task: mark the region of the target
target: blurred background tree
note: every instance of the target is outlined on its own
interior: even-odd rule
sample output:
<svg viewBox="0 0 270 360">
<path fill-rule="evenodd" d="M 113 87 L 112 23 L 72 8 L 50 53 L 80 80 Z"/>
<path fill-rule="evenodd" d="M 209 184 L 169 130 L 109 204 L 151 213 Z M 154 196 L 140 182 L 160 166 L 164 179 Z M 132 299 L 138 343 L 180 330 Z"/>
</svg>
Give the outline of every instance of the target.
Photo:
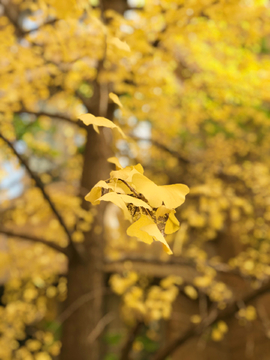
<svg viewBox="0 0 270 360">
<path fill-rule="evenodd" d="M 48 360 L 58 358 L 62 360 L 195 359 L 270 359 L 270 308 L 269 303 L 270 277 L 270 231 L 269 116 L 270 72 L 269 51 L 270 16 L 268 0 L 161 0 L 157 1 L 93 0 L 1 0 L 0 85 L 1 196 L 0 247 L 2 294 L 0 312 L 0 359 Z M 158 184 L 185 183 L 191 188 L 190 194 L 177 215 L 181 222 L 179 233 L 166 237 L 175 255 L 166 255 L 159 243 L 147 245 L 125 235 L 126 224 L 120 212 L 111 205 L 93 209 L 82 199 L 97 181 L 108 178 L 111 166 L 106 159 L 115 153 L 123 166 L 142 163 L 148 175 Z M 81 113 L 89 113 L 115 121 L 130 137 L 126 141 L 104 128 L 100 135 L 77 119 Z M 117 93 L 123 105 L 122 109 L 109 98 L 109 92 Z"/>
</svg>

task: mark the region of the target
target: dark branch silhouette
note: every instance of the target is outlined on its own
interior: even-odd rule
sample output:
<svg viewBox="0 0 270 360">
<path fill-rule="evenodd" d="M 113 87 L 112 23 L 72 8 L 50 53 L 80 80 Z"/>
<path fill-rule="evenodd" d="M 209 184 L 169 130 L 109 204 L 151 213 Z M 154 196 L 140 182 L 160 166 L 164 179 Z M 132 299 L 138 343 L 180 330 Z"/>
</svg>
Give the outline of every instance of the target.
<svg viewBox="0 0 270 360">
<path fill-rule="evenodd" d="M 43 239 L 30 235 L 18 233 L 11 231 L 6 229 L 0 228 L 0 234 L 2 234 L 10 237 L 19 238 L 32 242 L 39 243 L 43 244 L 52 249 L 62 253 L 67 256 L 69 255 L 68 253 L 68 249 L 60 246 L 55 243 L 47 241 Z"/>
<path fill-rule="evenodd" d="M 68 238 L 69 242 L 69 246 L 70 250 L 72 250 L 74 254 L 77 254 L 77 250 L 76 250 L 72 241 L 72 237 L 62 217 L 56 208 L 50 197 L 48 193 L 46 192 L 45 187 L 42 181 L 30 168 L 27 162 L 17 151 L 11 142 L 4 136 L 0 133 L 0 137 L 8 146 L 12 151 L 19 161 L 25 168 L 32 179 L 35 181 L 36 185 L 41 191 L 45 200 L 46 200 L 50 207 L 52 211 L 58 220 L 60 224 L 64 230 Z"/>
<path fill-rule="evenodd" d="M 184 164 L 182 163 L 189 164 L 190 162 L 191 161 L 187 159 L 179 154 L 178 152 L 171 149 L 157 141 L 151 138 L 142 138 L 132 135 L 129 134 L 129 137 L 136 141 L 148 141 L 158 148 L 168 153 L 174 157 L 178 160 L 180 164 Z"/>
<path fill-rule="evenodd" d="M 56 19 L 52 19 L 47 21 L 32 29 L 26 30 L 22 30 L 22 34 L 25 36 L 32 33 L 40 30 L 46 26 L 49 25 L 53 25 L 58 21 L 60 20 L 58 19 L 54 18 Z"/>
<path fill-rule="evenodd" d="M 82 128 L 86 128 L 86 125 L 82 124 L 84 123 L 80 121 L 74 121 L 68 116 L 64 114 L 52 113 L 45 111 L 33 111 L 25 109 L 21 109 L 18 113 L 18 114 L 25 113 L 36 116 L 37 117 L 41 116 L 45 116 L 62 120 L 70 124 L 81 127 Z"/>
<path fill-rule="evenodd" d="M 131 329 L 131 331 L 128 336 L 127 340 L 122 349 L 121 353 L 120 360 L 129 360 L 130 358 L 130 354 L 132 347 L 134 341 L 136 337 L 140 331 L 143 325 L 143 322 L 138 321 L 135 326 Z"/>
</svg>

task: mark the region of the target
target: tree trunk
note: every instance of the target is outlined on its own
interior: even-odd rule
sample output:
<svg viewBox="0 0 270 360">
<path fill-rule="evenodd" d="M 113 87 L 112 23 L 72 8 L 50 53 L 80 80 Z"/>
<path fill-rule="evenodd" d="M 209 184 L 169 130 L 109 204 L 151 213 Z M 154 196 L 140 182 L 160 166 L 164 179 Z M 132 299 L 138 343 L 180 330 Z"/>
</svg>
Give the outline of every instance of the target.
<svg viewBox="0 0 270 360">
<path fill-rule="evenodd" d="M 67 299 L 65 305 L 65 310 L 69 315 L 66 319 L 63 324 L 61 360 L 101 360 L 101 355 L 99 343 L 95 332 L 98 322 L 103 318 L 103 301 L 105 281 L 105 275 L 103 271 L 104 248 L 103 227 L 103 214 L 106 206 L 102 204 L 98 206 L 97 213 L 94 219 L 90 232 L 85 235 L 83 261 L 74 256 L 69 263 L 67 278 L 68 284 L 68 290 Z M 85 147 L 84 163 L 81 184 L 81 189 L 89 191 L 99 180 L 108 178 L 111 168 L 106 159 L 111 156 L 109 146 L 111 135 L 104 130 L 98 135 L 91 126 L 87 128 L 87 139 Z M 109 100 L 102 95 L 102 88 L 98 82 L 94 82 L 94 96 L 89 99 L 83 99 L 84 104 L 87 108 L 89 112 L 96 116 L 104 116 L 112 120 L 113 118 L 114 104 L 103 103 Z M 102 3 L 102 11 L 109 9 L 122 13 L 126 10 L 126 0 L 116 0 L 112 1 L 106 0 Z M 84 202 L 84 207 L 88 209 L 89 203 Z M 104 132 L 107 135 L 105 140 Z"/>
<path fill-rule="evenodd" d="M 84 248 L 84 260 L 80 260 L 74 256 L 69 265 L 67 278 L 68 282 L 68 294 L 65 306 L 66 310 L 70 315 L 64 322 L 63 327 L 61 360 L 100 360 L 99 355 L 99 348 L 98 341 L 95 341 L 94 331 L 98 323 L 102 317 L 102 312 L 104 289 L 104 276 L 102 268 L 104 243 L 102 231 L 103 227 L 103 218 L 104 206 L 99 205 L 99 209 L 93 222 L 91 231 L 85 235 Z M 103 134 L 98 135 L 93 129 L 89 128 L 87 136 L 87 140 L 85 152 L 85 158 L 81 184 L 83 189 L 91 189 L 99 180 L 108 178 L 110 167 L 106 160 L 108 156 L 108 146 L 105 141 Z"/>
</svg>

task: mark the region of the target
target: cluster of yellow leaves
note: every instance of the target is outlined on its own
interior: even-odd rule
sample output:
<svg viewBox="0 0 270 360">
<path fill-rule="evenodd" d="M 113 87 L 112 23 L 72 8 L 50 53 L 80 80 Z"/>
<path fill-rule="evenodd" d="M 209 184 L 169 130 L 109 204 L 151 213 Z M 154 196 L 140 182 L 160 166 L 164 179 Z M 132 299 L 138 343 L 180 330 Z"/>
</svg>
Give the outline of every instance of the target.
<svg viewBox="0 0 270 360">
<path fill-rule="evenodd" d="M 241 325 L 246 325 L 247 322 L 249 322 L 253 321 L 257 319 L 257 312 L 254 306 L 250 305 L 242 308 L 238 311 L 237 316 Z"/>
<path fill-rule="evenodd" d="M 0 330 L 2 335 L 0 339 L 0 357 L 6 359 L 25 359 L 50 360 L 59 354 L 61 345 L 59 341 L 55 341 L 53 334 L 49 332 L 37 331 L 33 336 L 33 338 L 26 341 L 24 346 L 20 346 L 19 342 L 25 338 L 25 327 L 37 322 L 47 316 L 48 310 L 48 301 L 53 298 L 57 297 L 62 300 L 66 297 L 66 279 L 60 277 L 57 288 L 53 284 L 56 280 L 54 276 L 49 275 L 41 277 L 35 274 L 32 279 L 26 282 L 24 279 L 16 278 L 10 280 L 5 289 L 5 293 L 2 299 L 6 306 L 0 308 L 1 319 L 0 324 Z"/>
<path fill-rule="evenodd" d="M 211 336 L 212 340 L 217 341 L 221 341 L 224 337 L 224 335 L 228 332 L 228 328 L 227 324 L 223 321 L 218 321 L 217 324 L 214 325 L 211 332 Z"/>
<path fill-rule="evenodd" d="M 99 181 L 85 198 L 94 205 L 98 204 L 102 201 L 111 202 L 118 206 L 123 212 L 125 219 L 131 221 L 135 221 L 127 230 L 127 235 L 136 237 L 148 244 L 152 243 L 153 239 L 162 243 L 166 252 L 170 255 L 172 252 L 164 237 L 165 234 L 171 234 L 175 232 L 179 229 L 179 223 L 175 216 L 175 209 L 183 203 L 186 195 L 189 191 L 188 187 L 182 184 L 159 186 L 145 176 L 143 167 L 139 164 L 135 166 L 129 166 L 123 169 L 117 159 L 108 159 L 114 162 L 119 169 L 110 173 L 110 179 L 105 181 Z M 105 127 L 103 121 L 97 123 Z"/>
<path fill-rule="evenodd" d="M 198 291 L 199 291 L 207 295 L 212 302 L 216 302 L 219 308 L 223 309 L 226 305 L 227 301 L 231 298 L 232 294 L 231 290 L 230 290 L 226 284 L 222 282 L 215 279 L 216 275 L 216 270 L 210 267 L 205 264 L 201 263 L 197 263 L 197 268 L 202 272 L 201 276 L 194 277 L 193 284 L 196 286 L 188 285 L 184 287 L 184 292 L 189 298 L 194 300 L 198 298 Z"/>
<path fill-rule="evenodd" d="M 29 188 L 20 198 L 16 203 L 16 207 L 5 212 L 3 219 L 5 222 L 5 227 L 11 229 L 15 223 L 19 232 L 20 227 L 24 232 L 24 228 L 27 224 L 31 224 L 31 231 L 32 235 L 38 235 L 43 224 L 48 224 L 43 227 L 43 240 L 54 241 L 57 237 L 59 245 L 65 247 L 67 244 L 66 236 L 58 220 L 52 217 L 51 211 L 49 206 L 45 201 L 39 188 Z M 82 200 L 72 194 L 69 187 L 61 182 L 56 185 L 48 186 L 47 190 L 62 216 L 68 228 L 73 231 L 73 238 L 74 242 L 82 242 L 84 238 L 83 232 L 89 231 L 94 217 L 93 212 L 81 208 Z M 35 201 L 31 201 L 34 197 Z"/>
<path fill-rule="evenodd" d="M 267 278 L 270 274 L 270 247 L 268 241 L 262 241 L 257 249 L 250 247 L 247 248 L 246 251 L 242 251 L 238 256 L 230 260 L 230 265 L 234 268 L 239 268 L 242 273 L 258 280 L 261 281 Z"/>
<path fill-rule="evenodd" d="M 127 230 L 128 236 L 134 236 L 146 243 L 151 244 L 153 239 L 162 243 L 166 252 L 171 255 L 172 251 L 164 238 L 164 234 L 171 234 L 175 232 L 179 229 L 179 223 L 175 216 L 175 209 L 184 203 L 185 196 L 189 191 L 188 186 L 181 184 L 159 186 L 145 176 L 143 167 L 139 164 L 135 166 L 122 167 L 117 158 L 109 158 L 108 161 L 114 163 L 118 170 L 110 172 L 110 179 L 105 181 L 99 181 L 85 198 L 94 205 L 98 204 L 102 201 L 111 202 L 118 206 L 123 212 L 126 220 L 135 221 Z M 91 114 L 86 114 L 79 117 L 86 125 L 93 125 L 94 129 L 99 133 L 98 126 L 106 127 L 112 129 L 116 128 L 124 138 L 125 136 L 121 129 L 111 121 L 105 118 L 95 116 Z M 111 93 L 110 96 L 115 103 L 121 104 L 117 96 Z"/>
<path fill-rule="evenodd" d="M 126 321 L 131 322 L 135 319 L 144 321 L 149 324 L 149 323 L 163 319 L 169 319 L 172 309 L 172 304 L 175 300 L 179 292 L 179 285 L 181 285 L 183 281 L 180 277 L 171 275 L 161 280 L 159 286 L 153 286 L 147 287 L 148 282 L 145 283 L 141 282 L 137 274 L 133 272 L 129 272 L 123 276 L 118 274 L 112 275 L 110 279 L 110 284 L 114 292 L 122 296 L 123 308 L 123 314 Z"/>
<path fill-rule="evenodd" d="M 27 340 L 25 343 L 25 346 L 20 347 L 17 351 L 14 352 L 14 359 L 19 360 L 27 359 L 40 360 L 51 360 L 60 353 L 61 345 L 60 341 L 55 341 L 53 336 L 51 332 L 36 331 L 35 338 Z"/>
</svg>

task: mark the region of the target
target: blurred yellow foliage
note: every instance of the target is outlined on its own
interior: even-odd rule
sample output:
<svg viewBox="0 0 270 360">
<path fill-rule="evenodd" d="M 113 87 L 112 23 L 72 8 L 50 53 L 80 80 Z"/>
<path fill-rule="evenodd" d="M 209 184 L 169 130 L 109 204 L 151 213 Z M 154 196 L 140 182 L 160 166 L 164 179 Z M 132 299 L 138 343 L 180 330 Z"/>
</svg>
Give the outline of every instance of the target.
<svg viewBox="0 0 270 360">
<path fill-rule="evenodd" d="M 93 234 L 100 235 L 104 229 L 95 221 L 96 211 L 86 211 L 82 199 L 90 189 L 81 186 L 83 164 L 88 160 L 83 155 L 87 138 L 85 126 L 91 126 L 104 137 L 118 156 L 108 160 L 117 166 L 107 181 L 100 180 L 85 198 L 94 204 L 104 201 L 115 204 L 124 212 L 125 218 L 133 222 L 127 230 L 128 234 L 149 244 L 156 240 L 163 244 L 167 253 L 160 256 L 165 263 L 172 248 L 179 263 L 183 260 L 197 272 L 189 282 L 172 274 L 153 286 L 149 279 L 143 284 L 128 262 L 124 264 L 125 273 L 112 275 L 110 282 L 113 291 L 122 297 L 123 313 L 127 320 L 143 320 L 148 324 L 170 317 L 173 303 L 181 289 L 192 300 L 200 301 L 202 294 L 223 309 L 232 298 L 230 282 L 220 281 L 219 272 L 233 272 L 260 285 L 270 277 L 270 163 L 269 156 L 270 44 L 270 10 L 267 0 L 242 1 L 182 0 L 138 1 L 139 10 L 129 9 L 123 16 L 110 8 L 119 1 L 109 2 L 109 8 L 101 9 L 98 1 L 74 0 L 3 1 L 0 22 L 0 75 L 0 131 L 29 161 L 29 166 L 41 179 L 47 192 L 66 225 L 76 248 L 82 248 L 86 233 L 93 227 Z M 26 338 L 25 328 L 30 324 L 38 324 L 49 316 L 51 302 L 65 300 L 68 284 L 62 275 L 67 269 L 67 256 L 45 246 L 46 242 L 68 249 L 68 237 L 40 191 L 23 170 L 20 180 L 23 190 L 21 196 L 12 198 L 11 185 L 5 186 L 5 179 L 19 170 L 20 164 L 10 149 L 0 139 L 1 223 L 9 230 L 28 231 L 29 236 L 41 236 L 45 244 L 1 235 L 0 273 L 6 283 L 0 311 L 0 358 L 4 360 L 15 359 L 47 360 L 59 355 L 60 345 L 49 332 L 37 331 L 24 347 L 20 342 Z M 120 259 L 134 251 L 143 257 L 145 249 L 157 257 L 161 255 L 154 246 L 141 248 L 134 239 L 127 240 L 124 221 L 112 207 L 108 206 L 111 222 L 106 216 L 106 259 Z M 228 326 L 223 322 L 218 322 L 212 329 L 211 338 L 217 342 L 224 337 Z M 238 311 L 239 320 L 254 321 L 257 315 L 252 305 Z M 106 119 L 107 110 L 116 105 L 113 119 Z M 190 191 L 189 201 L 183 204 L 188 188 L 178 182 L 188 184 Z M 190 321 L 198 324 L 202 318 L 195 314 Z M 100 108 L 94 114 L 87 114 L 94 105 Z M 139 352 L 143 346 L 137 341 L 133 348 Z M 114 129 L 114 143 L 107 129 Z M 91 162 L 88 168 L 95 172 Z"/>
</svg>

